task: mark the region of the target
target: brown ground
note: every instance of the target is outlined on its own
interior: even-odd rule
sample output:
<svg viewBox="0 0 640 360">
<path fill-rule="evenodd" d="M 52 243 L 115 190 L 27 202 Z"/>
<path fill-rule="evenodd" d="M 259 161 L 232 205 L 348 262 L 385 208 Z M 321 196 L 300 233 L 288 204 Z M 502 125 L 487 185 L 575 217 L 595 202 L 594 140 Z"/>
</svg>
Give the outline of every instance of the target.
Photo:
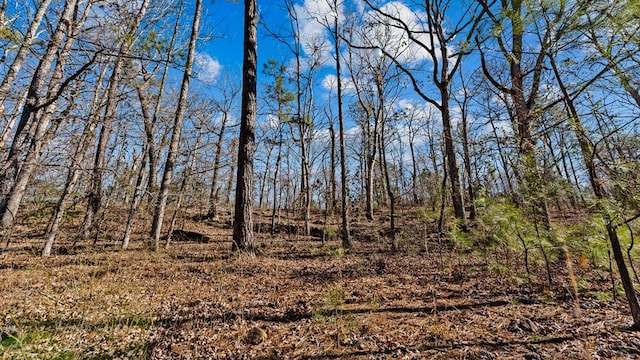
<svg viewBox="0 0 640 360">
<path fill-rule="evenodd" d="M 42 240 L 27 237 L 28 231 L 13 239 L 8 251 L 0 254 L 0 313 L 3 331 L 0 358 L 11 359 L 331 359 L 640 359 L 640 335 L 624 329 L 631 321 L 625 301 L 612 297 L 607 273 L 577 266 L 580 289 L 579 314 L 575 314 L 575 305 L 563 264 L 554 265 L 553 286 L 547 286 L 543 266 L 537 267 L 532 285 L 523 278 L 524 269 L 518 262 L 522 254 L 513 254 L 512 266 L 497 268 L 485 257 L 475 254 L 459 255 L 448 246 L 431 241 L 429 252 L 422 251 L 421 227 L 403 228 L 400 253 L 390 253 L 387 241 L 379 235 L 380 225 L 361 224 L 354 229 L 357 239 L 353 250 L 343 252 L 335 239 L 322 246 L 319 240 L 288 234 L 258 234 L 259 256 L 249 257 L 230 253 L 230 230 L 223 227 L 223 222 L 187 221 L 180 227 L 207 235 L 208 242 L 176 241 L 166 250 L 156 253 L 144 250 L 138 240 L 130 251 L 118 251 L 115 241 L 105 241 L 44 259 L 35 256 Z"/>
</svg>

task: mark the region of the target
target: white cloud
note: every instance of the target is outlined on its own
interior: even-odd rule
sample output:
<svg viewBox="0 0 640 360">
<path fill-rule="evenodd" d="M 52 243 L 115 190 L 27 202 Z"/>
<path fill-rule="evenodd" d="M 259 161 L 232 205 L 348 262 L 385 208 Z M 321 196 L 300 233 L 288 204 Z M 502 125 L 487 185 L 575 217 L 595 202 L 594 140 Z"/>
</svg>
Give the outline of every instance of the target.
<svg viewBox="0 0 640 360">
<path fill-rule="evenodd" d="M 267 118 L 266 126 L 270 129 L 276 129 L 278 128 L 280 124 L 280 120 L 278 116 L 274 114 L 267 114 L 266 118 Z"/>
<path fill-rule="evenodd" d="M 333 24 L 336 14 L 329 0 L 305 0 L 302 5 L 295 5 L 295 11 L 300 15 L 301 35 L 302 39 L 320 36 L 325 36 L 326 25 Z M 340 7 L 337 11 L 341 11 Z"/>
<path fill-rule="evenodd" d="M 424 101 L 413 99 L 408 99 L 399 99 L 396 104 L 398 109 L 404 111 L 412 118 L 414 122 L 418 123 L 420 122 L 425 123 L 432 122 L 436 122 L 440 121 L 440 113 L 435 106 L 431 104 Z"/>
<path fill-rule="evenodd" d="M 429 48 L 433 47 L 426 23 L 426 14 L 421 11 L 412 9 L 400 1 L 392 1 L 380 7 L 380 11 L 387 16 L 371 10 L 364 14 L 364 20 L 365 26 L 359 29 L 358 33 L 360 38 L 358 41 L 365 46 L 374 46 L 379 47 L 399 61 L 405 63 L 418 62 L 430 59 L 430 56 L 425 47 Z M 417 41 L 411 40 L 405 28 L 405 24 L 407 29 Z M 391 17 L 401 20 L 399 21 L 393 20 Z M 423 45 L 418 45 L 418 41 Z"/>
<path fill-rule="evenodd" d="M 222 69 L 222 65 L 220 64 L 218 60 L 205 53 L 195 53 L 195 63 L 197 74 L 197 79 L 206 83 L 213 83 L 217 78 L 219 74 Z"/>
<path fill-rule="evenodd" d="M 426 12 L 419 10 L 413 9 L 400 1 L 391 1 L 379 8 L 382 12 L 400 20 L 412 32 L 412 36 L 424 46 L 420 45 L 410 39 L 402 24 L 367 8 L 363 0 L 356 0 L 354 4 L 357 17 L 363 19 L 363 25 L 353 31 L 353 43 L 360 46 L 378 46 L 403 63 L 411 63 L 429 60 L 430 56 L 425 47 L 433 47 L 426 23 Z M 305 55 L 315 57 L 322 64 L 326 64 L 332 60 L 334 48 L 331 39 L 336 15 L 340 26 L 345 24 L 345 13 L 344 5 L 339 0 L 337 9 L 333 9 L 333 0 L 305 0 L 300 4 L 294 5 L 294 10 L 298 17 L 302 47 Z M 435 56 L 440 56 L 437 50 Z"/>
<path fill-rule="evenodd" d="M 337 90 L 337 76 L 333 74 L 328 74 L 323 78 L 322 84 L 323 88 L 332 92 Z M 355 86 L 351 78 L 342 77 L 341 80 L 343 93 L 355 93 Z"/>
<path fill-rule="evenodd" d="M 337 9 L 333 9 L 333 0 L 305 0 L 301 5 L 295 5 L 295 12 L 298 14 L 300 26 L 300 37 L 303 49 L 306 55 L 311 56 L 318 56 L 321 62 L 325 63 L 330 57 L 331 52 L 333 48 L 329 39 L 329 29 L 333 30 L 334 23 L 337 15 L 338 24 L 342 24 L 344 20 L 344 7 L 341 2 L 338 2 Z M 320 55 L 314 55 L 320 51 Z"/>
</svg>

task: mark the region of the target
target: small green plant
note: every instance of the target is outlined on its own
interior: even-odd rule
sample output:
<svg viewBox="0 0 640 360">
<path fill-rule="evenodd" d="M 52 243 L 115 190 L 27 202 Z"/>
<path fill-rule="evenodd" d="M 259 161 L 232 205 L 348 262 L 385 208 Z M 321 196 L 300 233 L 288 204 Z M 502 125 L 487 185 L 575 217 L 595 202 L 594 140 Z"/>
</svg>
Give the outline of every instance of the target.
<svg viewBox="0 0 640 360">
<path fill-rule="evenodd" d="M 603 302 L 610 302 L 612 299 L 612 295 L 610 291 L 598 291 L 593 294 L 598 301 Z"/>
<path fill-rule="evenodd" d="M 489 264 L 488 269 L 491 274 L 498 275 L 504 275 L 509 273 L 510 272 L 508 266 L 497 261 L 493 260 L 489 262 Z"/>
<path fill-rule="evenodd" d="M 338 247 L 330 252 L 330 255 L 333 257 L 340 257 L 344 255 L 345 253 L 345 249 L 341 247 Z"/>
<path fill-rule="evenodd" d="M 340 257 L 344 255 L 345 253 L 345 249 L 341 247 L 336 248 L 334 249 L 330 249 L 323 247 L 317 247 L 315 248 L 311 248 L 309 251 L 311 256 L 323 256 Z"/>
<path fill-rule="evenodd" d="M 7 337 L 3 339 L 0 343 L 0 345 L 2 348 L 6 348 L 10 347 L 14 345 L 18 342 L 18 340 L 15 336 L 11 335 L 8 335 Z"/>
<path fill-rule="evenodd" d="M 329 320 L 330 317 L 337 315 L 342 306 L 345 302 L 345 293 L 341 286 L 335 285 L 330 287 L 324 295 L 322 299 L 323 306 L 314 312 L 313 318 L 324 321 Z"/>
<path fill-rule="evenodd" d="M 372 310 L 376 310 L 380 308 L 381 301 L 379 297 L 377 296 L 373 296 L 370 302 L 371 304 L 371 308 Z"/>
<path fill-rule="evenodd" d="M 413 216 L 417 219 L 423 220 L 434 219 L 438 217 L 437 213 L 435 213 L 425 208 L 419 208 L 415 210 Z"/>
<path fill-rule="evenodd" d="M 335 239 L 337 236 L 337 229 L 333 227 L 323 227 L 322 230 L 323 235 L 325 240 L 328 241 Z"/>
<path fill-rule="evenodd" d="M 345 302 L 345 291 L 340 287 L 336 286 L 330 288 L 327 293 L 325 300 L 325 305 L 330 307 L 336 309 L 343 305 Z"/>
<path fill-rule="evenodd" d="M 79 358 L 75 352 L 61 348 L 64 345 L 58 341 L 53 339 L 53 334 L 48 332 L 36 331 L 22 334 L 11 334 L 0 342 L 0 352 L 1 358 L 19 359 L 34 358 L 43 359 L 70 360 Z"/>
<path fill-rule="evenodd" d="M 429 320 L 429 323 L 426 329 L 427 335 L 429 337 L 433 340 L 437 340 L 439 341 L 443 340 L 447 340 L 451 335 L 448 327 L 441 323 L 437 317 L 438 316 L 434 316 L 433 318 Z"/>
<path fill-rule="evenodd" d="M 571 252 L 579 259 L 583 256 L 591 263 L 593 267 L 603 269 L 608 267 L 609 259 L 608 251 L 609 246 L 605 231 L 605 224 L 600 216 L 594 215 L 589 217 L 586 221 L 580 223 L 566 228 L 563 235 Z"/>
</svg>

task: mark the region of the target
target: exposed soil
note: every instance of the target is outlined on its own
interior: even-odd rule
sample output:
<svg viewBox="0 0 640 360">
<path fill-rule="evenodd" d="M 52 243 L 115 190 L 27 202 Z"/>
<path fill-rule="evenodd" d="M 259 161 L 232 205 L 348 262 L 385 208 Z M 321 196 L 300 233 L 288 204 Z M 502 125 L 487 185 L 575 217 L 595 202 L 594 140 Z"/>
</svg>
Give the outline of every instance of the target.
<svg viewBox="0 0 640 360">
<path fill-rule="evenodd" d="M 272 237 L 268 232 L 257 234 L 259 254 L 254 257 L 230 253 L 230 231 L 223 221 L 185 221 L 182 236 L 175 239 L 169 248 L 156 253 L 143 249 L 138 240 L 130 251 L 120 251 L 116 241 L 103 241 L 94 246 L 70 248 L 47 259 L 36 257 L 39 238 L 15 238 L 7 251 L 0 255 L 0 314 L 3 324 L 0 358 L 128 359 L 133 358 L 166 359 L 536 359 L 640 359 L 640 334 L 626 330 L 631 321 L 624 298 L 613 296 L 607 273 L 576 264 L 580 295 L 575 301 L 563 263 L 553 264 L 552 285 L 547 282 L 544 266 L 535 266 L 532 281 L 526 280 L 519 253 L 514 255 L 509 267 L 497 269 L 481 254 L 460 254 L 421 226 L 404 225 L 399 253 L 392 253 L 382 225 L 363 223 L 354 225 L 355 248 L 344 252 L 334 238 L 323 244 L 317 237 L 306 238 L 289 229 Z M 424 252 L 425 234 L 429 240 L 428 252 Z"/>
</svg>

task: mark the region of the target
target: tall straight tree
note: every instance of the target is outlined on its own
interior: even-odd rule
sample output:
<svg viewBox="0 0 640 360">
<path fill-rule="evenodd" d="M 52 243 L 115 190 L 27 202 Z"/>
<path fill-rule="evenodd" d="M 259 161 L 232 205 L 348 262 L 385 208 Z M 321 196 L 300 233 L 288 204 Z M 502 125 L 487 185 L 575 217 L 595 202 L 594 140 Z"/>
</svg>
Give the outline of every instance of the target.
<svg viewBox="0 0 640 360">
<path fill-rule="evenodd" d="M 301 176 L 300 189 L 303 201 L 304 235 L 309 235 L 310 227 L 311 190 L 310 181 L 311 174 L 310 163 L 310 148 L 312 141 L 312 132 L 314 125 L 313 115 L 314 99 L 314 75 L 322 60 L 324 48 L 323 44 L 316 43 L 317 39 L 308 39 L 302 37 L 300 20 L 297 8 L 293 0 L 286 0 L 285 2 L 290 21 L 290 38 L 281 39 L 288 47 L 294 56 L 295 61 L 294 72 L 296 90 L 296 108 L 295 115 L 289 122 L 293 133 L 295 129 L 294 141 L 299 144 L 301 159 Z M 307 53 L 307 58 L 303 58 L 303 51 Z"/>
<path fill-rule="evenodd" d="M 178 151 L 184 116 L 185 109 L 187 105 L 187 96 L 195 54 L 202 4 L 202 0 L 196 0 L 195 8 L 187 57 L 178 101 L 178 105 L 175 113 L 171 139 L 159 192 L 156 203 L 152 225 L 151 234 L 154 250 L 158 251 L 161 230 L 167 203 L 168 195 L 176 160 L 178 156 Z"/>
<path fill-rule="evenodd" d="M 244 39 L 243 72 L 240 134 L 239 138 L 237 168 L 236 193 L 232 251 L 239 251 L 251 254 L 255 253 L 252 215 L 253 201 L 253 160 L 255 148 L 255 128 L 257 101 L 257 0 L 245 0 L 244 19 Z"/>
<path fill-rule="evenodd" d="M 332 5 L 334 18 L 334 39 L 336 66 L 338 112 L 339 132 L 339 136 L 341 179 L 341 215 L 342 223 L 341 232 L 342 246 L 346 248 L 351 247 L 349 216 L 349 208 L 348 203 L 349 199 L 348 176 L 346 153 L 345 128 L 343 110 L 343 102 L 342 95 L 340 49 L 339 22 L 338 1 L 334 0 Z"/>
</svg>

